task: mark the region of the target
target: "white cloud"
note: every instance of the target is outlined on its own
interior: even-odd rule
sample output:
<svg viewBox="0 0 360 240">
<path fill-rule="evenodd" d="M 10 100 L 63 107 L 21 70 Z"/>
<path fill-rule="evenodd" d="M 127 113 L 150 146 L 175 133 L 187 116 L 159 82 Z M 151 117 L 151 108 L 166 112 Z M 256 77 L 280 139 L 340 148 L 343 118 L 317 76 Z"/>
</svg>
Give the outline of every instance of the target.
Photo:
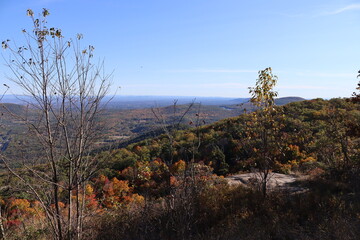
<svg viewBox="0 0 360 240">
<path fill-rule="evenodd" d="M 326 12 L 320 15 L 335 15 L 348 11 L 356 10 L 360 10 L 360 4 L 352 4 L 347 6 L 346 6 L 330 12 Z"/>
<path fill-rule="evenodd" d="M 280 89 L 293 89 L 310 90 L 336 90 L 339 88 L 331 87 L 320 86 L 306 85 L 281 85 L 275 88 Z"/>
<path fill-rule="evenodd" d="M 242 89 L 246 88 L 249 86 L 243 84 L 231 82 L 226 82 L 228 83 L 211 83 L 195 84 L 197 83 L 191 84 L 176 84 L 172 83 L 164 84 L 132 84 L 124 85 L 123 88 L 165 88 L 163 87 L 170 88 L 182 88 L 186 89 L 191 88 L 215 88 L 213 89 L 221 88 L 225 88 L 234 89 L 232 88 Z"/>
<path fill-rule="evenodd" d="M 166 70 L 166 72 L 181 73 L 255 73 L 259 72 L 257 70 L 241 69 L 179 69 L 175 70 Z"/>
<path fill-rule="evenodd" d="M 356 73 L 340 73 L 322 72 L 296 72 L 295 74 L 299 76 L 310 77 L 319 77 L 324 78 L 322 77 L 329 78 L 356 78 Z"/>
<path fill-rule="evenodd" d="M 243 89 L 241 88 L 245 88 L 249 87 L 243 84 L 237 83 L 233 83 L 229 82 L 231 83 L 214 83 L 202 84 L 198 85 L 199 87 L 208 88 L 230 88 L 230 89 L 234 88 L 238 88 Z"/>
</svg>

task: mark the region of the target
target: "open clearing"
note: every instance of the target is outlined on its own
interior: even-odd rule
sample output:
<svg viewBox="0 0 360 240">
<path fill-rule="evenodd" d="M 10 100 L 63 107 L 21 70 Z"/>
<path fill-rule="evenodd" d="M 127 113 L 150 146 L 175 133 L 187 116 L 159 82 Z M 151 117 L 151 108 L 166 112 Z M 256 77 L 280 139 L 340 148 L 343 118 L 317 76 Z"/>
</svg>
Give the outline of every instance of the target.
<svg viewBox="0 0 360 240">
<path fill-rule="evenodd" d="M 305 188 L 301 187 L 296 183 L 300 181 L 304 177 L 300 177 L 296 175 L 291 175 L 276 173 L 270 173 L 269 178 L 267 184 L 267 188 L 270 190 L 285 190 L 291 192 L 300 192 L 306 190 Z M 252 186 L 254 187 L 258 186 L 262 178 L 262 174 L 258 172 L 253 172 L 251 173 L 246 173 L 233 175 L 226 177 L 230 185 L 242 185 L 250 187 Z"/>
</svg>

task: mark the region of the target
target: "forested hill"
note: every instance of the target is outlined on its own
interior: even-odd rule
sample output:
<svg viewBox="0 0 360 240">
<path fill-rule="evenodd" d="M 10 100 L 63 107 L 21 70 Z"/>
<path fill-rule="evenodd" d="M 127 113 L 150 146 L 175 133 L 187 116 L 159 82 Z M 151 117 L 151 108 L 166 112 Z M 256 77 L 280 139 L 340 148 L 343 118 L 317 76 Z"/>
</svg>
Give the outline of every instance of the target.
<svg viewBox="0 0 360 240">
<path fill-rule="evenodd" d="M 103 126 L 102 134 L 95 147 L 100 152 L 102 148 L 108 149 L 112 146 L 125 146 L 130 143 L 133 143 L 148 137 L 160 135 L 159 126 L 159 117 L 166 123 L 173 123 L 177 121 L 185 111 L 189 108 L 189 104 L 177 104 L 175 108 L 172 106 L 159 107 L 154 109 L 158 116 L 155 116 L 153 110 L 150 108 L 137 109 L 139 102 L 128 102 L 127 109 L 111 108 L 104 109 L 99 116 Z M 37 122 L 38 109 L 34 109 L 32 105 L 23 105 L 12 103 L 2 103 L 0 106 L 0 136 L 4 137 L 2 144 L 6 144 L 7 147 L 3 151 L 13 164 L 21 161 L 26 154 L 26 161 L 38 158 L 38 153 L 41 149 L 37 138 L 28 138 L 29 132 L 24 120 Z M 220 101 L 215 98 L 204 102 L 214 104 L 212 105 L 207 105 L 196 103 L 189 110 L 182 120 L 181 123 L 183 127 L 191 127 L 190 122 L 196 122 L 197 114 L 200 114 L 202 123 L 209 124 L 220 120 L 226 118 L 237 116 L 244 113 L 244 108 L 251 112 L 255 107 L 246 99 L 237 99 L 233 101 L 227 99 Z M 279 105 L 294 101 L 300 101 L 305 99 L 297 97 L 288 97 L 276 99 L 276 104 Z M 25 103 L 25 97 L 11 98 L 8 96 L 2 101 L 16 101 Z M 145 97 L 141 103 L 143 107 L 153 106 L 154 102 L 148 101 Z M 180 103 L 185 103 L 191 99 L 181 99 Z M 171 104 L 170 97 L 166 97 L 167 103 Z M 215 104 L 231 103 L 229 105 L 215 105 Z M 26 102 L 30 102 L 28 98 Z"/>
<path fill-rule="evenodd" d="M 237 116 L 243 114 L 246 109 L 247 112 L 255 110 L 255 108 L 249 100 L 244 101 L 244 99 L 236 99 L 233 101 L 228 101 L 223 105 L 208 105 L 195 101 L 193 105 L 189 108 L 190 103 L 184 104 L 179 104 L 162 107 L 147 108 L 139 109 L 108 109 L 104 111 L 101 117 L 107 127 L 109 132 L 106 139 L 103 139 L 108 143 L 113 143 L 118 146 L 118 139 L 126 139 L 120 141 L 120 146 L 124 146 L 129 142 L 133 143 L 138 139 L 143 139 L 146 137 L 158 135 L 159 131 L 158 132 L 159 125 L 175 123 L 181 119 L 181 124 L 186 125 L 189 127 L 194 126 L 197 120 L 201 120 L 202 123 L 209 124 L 223 119 Z M 276 105 L 284 105 L 291 102 L 301 101 L 306 100 L 300 97 L 285 97 L 274 100 Z M 182 119 L 180 118 L 186 111 L 186 113 Z M 194 123 L 190 125 L 189 123 Z"/>
<path fill-rule="evenodd" d="M 10 120 L 15 118 L 13 117 L 16 116 L 25 117 L 27 116 L 34 113 L 34 111 L 33 109 L 29 109 L 29 107 L 23 105 L 12 103 L 0 103 L 0 111 L 2 118 L 5 118 Z"/>
<path fill-rule="evenodd" d="M 281 97 L 283 98 L 279 98 L 275 100 L 275 104 L 281 106 L 281 105 L 285 105 L 289 103 L 303 101 L 306 99 L 299 97 Z"/>
<path fill-rule="evenodd" d="M 272 121 L 263 123 L 268 127 L 268 142 L 267 149 L 272 161 L 268 166 L 274 172 L 291 173 L 295 172 L 307 178 L 300 184 L 306 191 L 293 194 L 283 191 L 276 191 L 261 195 L 255 182 L 254 188 L 231 186 L 222 176 L 237 172 L 258 169 L 258 158 L 262 145 L 257 117 L 261 116 L 261 111 L 249 113 L 219 121 L 208 125 L 198 126 L 201 122 L 201 114 L 192 129 L 178 130 L 164 126 L 165 134 L 128 145 L 127 147 L 102 152 L 89 156 L 96 161 L 97 171 L 91 173 L 79 198 L 84 197 L 84 211 L 91 216 L 87 220 L 89 236 L 96 236 L 96 239 L 142 239 L 144 228 L 149 239 L 182 239 L 221 239 L 227 234 L 226 239 L 254 239 L 254 232 L 256 239 L 287 239 L 326 239 L 356 239 L 351 236 L 358 236 L 360 187 L 359 183 L 360 135 L 360 104 L 344 99 L 315 99 L 274 107 Z M 1 192 L 4 208 L 8 214 L 7 225 L 9 232 L 19 234 L 20 224 L 36 224 L 34 212 L 40 209 L 27 192 L 18 191 L 20 184 L 27 185 L 5 171 L 0 178 L 4 187 Z M 32 177 L 36 172 L 24 168 L 20 170 L 22 175 L 38 188 L 44 189 L 45 183 L 40 184 Z M 61 210 L 67 214 L 69 202 L 66 195 L 61 195 Z M 35 166 L 37 171 L 50 172 L 46 164 Z M 62 167 L 66 166 L 66 162 L 60 162 Z M 202 236 L 197 238 L 191 236 Z"/>
<path fill-rule="evenodd" d="M 360 105 L 352 103 L 345 99 L 333 99 L 329 100 L 316 99 L 312 100 L 291 103 L 284 106 L 277 107 L 276 125 L 280 130 L 272 137 L 281 150 L 274 152 L 275 163 L 273 167 L 275 171 L 286 172 L 301 170 L 310 170 L 315 168 L 341 165 L 359 156 L 360 116 Z M 256 165 L 252 156 L 260 149 L 259 142 L 249 134 L 252 127 L 252 114 L 244 114 L 239 116 L 223 120 L 210 125 L 195 128 L 191 130 L 185 130 L 174 132 L 172 136 L 165 134 L 155 138 L 150 138 L 140 142 L 132 144 L 125 148 L 114 150 L 110 153 L 114 156 L 103 166 L 115 173 L 132 165 L 137 161 L 150 161 L 158 159 L 175 163 L 180 160 L 202 162 L 212 167 L 217 174 L 225 174 L 248 170 Z"/>
</svg>

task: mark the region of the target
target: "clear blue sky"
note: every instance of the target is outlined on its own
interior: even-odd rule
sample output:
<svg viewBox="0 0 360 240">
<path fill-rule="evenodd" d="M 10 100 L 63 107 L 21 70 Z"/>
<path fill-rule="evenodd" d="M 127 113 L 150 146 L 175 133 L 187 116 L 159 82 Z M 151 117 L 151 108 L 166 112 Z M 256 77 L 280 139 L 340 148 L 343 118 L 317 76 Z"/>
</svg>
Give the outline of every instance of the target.
<svg viewBox="0 0 360 240">
<path fill-rule="evenodd" d="M 73 37 L 77 33 L 83 33 L 86 40 L 96 47 L 96 57 L 105 59 L 106 69 L 110 72 L 114 69 L 114 88 L 121 86 L 120 94 L 125 95 L 221 96 L 226 97 L 249 97 L 247 87 L 253 86 L 257 77 L 257 71 L 270 66 L 279 78 L 277 89 L 280 96 L 301 96 L 307 98 L 321 97 L 325 98 L 350 96 L 354 90 L 358 81 L 356 77 L 360 64 L 360 1 L 341 0 L 149 0 L 0 0 L 0 19 L 1 25 L 0 40 L 11 39 L 19 43 L 23 40 L 21 33 L 22 28 L 31 29 L 30 19 L 25 14 L 28 7 L 39 13 L 43 7 L 49 9 L 48 25 L 61 28 L 65 37 Z M 12 85 L 4 76 L 5 69 L 1 61 L 0 72 L 1 82 Z M 13 92 L 18 93 L 14 86 Z"/>
</svg>

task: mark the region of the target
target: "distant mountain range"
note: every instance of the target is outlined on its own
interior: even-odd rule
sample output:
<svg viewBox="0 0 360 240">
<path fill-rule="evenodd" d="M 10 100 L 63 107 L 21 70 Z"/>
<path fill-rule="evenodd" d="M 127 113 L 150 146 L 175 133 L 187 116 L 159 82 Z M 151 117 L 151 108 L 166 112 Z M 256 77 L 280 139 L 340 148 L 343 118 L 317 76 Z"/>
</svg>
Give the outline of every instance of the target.
<svg viewBox="0 0 360 240">
<path fill-rule="evenodd" d="M 215 105 L 220 106 L 218 105 L 238 104 L 246 102 L 250 99 L 246 98 L 237 98 L 239 99 L 220 97 L 196 97 L 174 96 L 114 96 L 111 100 L 107 107 L 109 108 L 122 109 L 136 109 L 158 107 L 163 107 L 173 105 L 176 100 L 176 105 L 181 105 L 190 103 L 194 101 L 196 103 L 200 103 L 203 105 Z"/>
<path fill-rule="evenodd" d="M 174 96 L 125 96 L 117 95 L 112 97 L 106 97 L 104 101 L 109 101 L 105 108 L 112 109 L 139 109 L 157 107 L 163 107 L 173 105 L 176 100 L 176 105 L 181 105 L 190 103 L 194 101 L 196 103 L 201 103 L 202 105 L 223 106 L 235 105 L 242 104 L 247 104 L 251 98 L 238 98 L 216 97 L 196 97 Z M 20 104 L 25 105 L 25 103 L 31 101 L 31 97 L 20 95 L 4 95 L 0 103 L 7 103 Z M 284 97 L 276 100 L 276 105 L 283 105 L 292 102 L 306 100 L 300 97 Z"/>
<path fill-rule="evenodd" d="M 284 97 L 276 99 L 275 102 L 276 105 L 283 105 L 293 102 L 303 101 L 307 99 L 305 99 L 300 97 L 296 97 L 292 96 L 293 97 Z"/>
</svg>

